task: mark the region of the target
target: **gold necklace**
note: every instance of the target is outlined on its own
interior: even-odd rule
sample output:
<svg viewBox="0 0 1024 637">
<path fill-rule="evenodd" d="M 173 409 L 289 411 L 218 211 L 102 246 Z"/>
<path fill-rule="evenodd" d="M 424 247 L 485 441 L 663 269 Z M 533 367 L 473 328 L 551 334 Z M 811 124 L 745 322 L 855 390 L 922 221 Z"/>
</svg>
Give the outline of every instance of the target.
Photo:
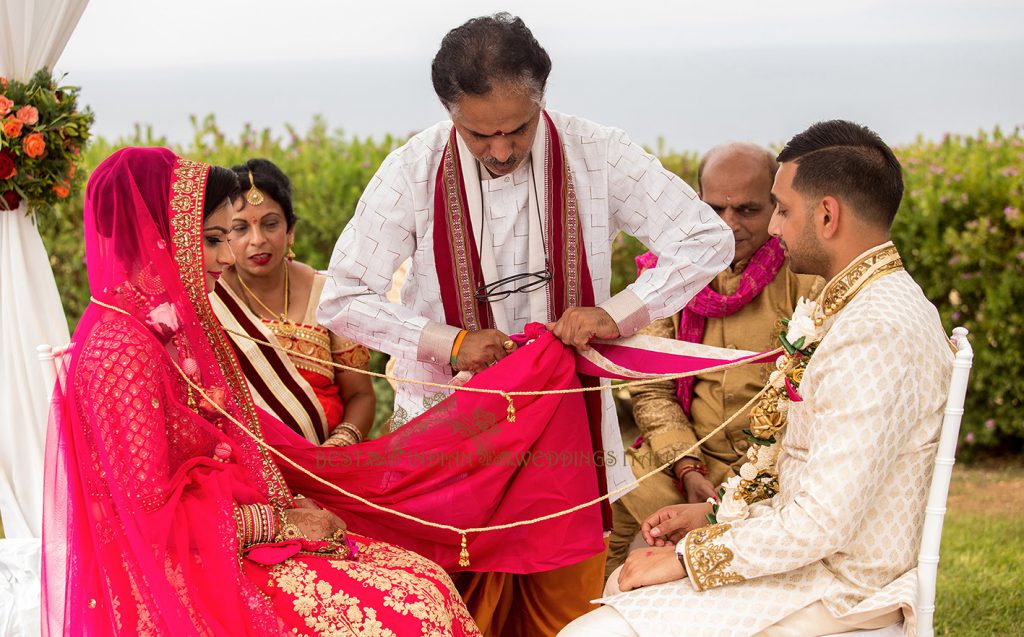
<svg viewBox="0 0 1024 637">
<path fill-rule="evenodd" d="M 288 317 L 289 305 L 289 265 L 285 262 L 284 277 L 284 309 L 283 313 L 279 315 L 279 320 L 282 324 L 280 329 L 287 337 L 295 333 L 295 326 Z M 252 311 L 252 305 L 249 301 L 250 297 L 256 301 L 266 312 L 272 316 L 276 313 L 268 307 L 246 284 L 242 276 L 241 272 L 237 272 L 237 278 L 243 289 L 247 303 Z"/>
</svg>

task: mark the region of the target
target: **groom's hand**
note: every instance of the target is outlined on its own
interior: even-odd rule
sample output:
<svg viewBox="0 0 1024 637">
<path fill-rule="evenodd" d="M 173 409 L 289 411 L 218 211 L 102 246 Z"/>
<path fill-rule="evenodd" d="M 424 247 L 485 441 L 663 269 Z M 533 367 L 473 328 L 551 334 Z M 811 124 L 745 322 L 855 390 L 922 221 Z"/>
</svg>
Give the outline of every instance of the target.
<svg viewBox="0 0 1024 637">
<path fill-rule="evenodd" d="M 675 546 L 638 549 L 629 554 L 620 572 L 618 583 L 621 591 L 626 592 L 640 587 L 666 583 L 686 577 L 686 573 L 675 552 Z"/>
<path fill-rule="evenodd" d="M 557 322 L 546 324 L 547 329 L 566 345 L 582 350 L 588 350 L 590 339 L 614 339 L 619 338 L 620 334 L 616 323 L 604 309 L 596 307 L 576 307 L 567 309 Z"/>
</svg>

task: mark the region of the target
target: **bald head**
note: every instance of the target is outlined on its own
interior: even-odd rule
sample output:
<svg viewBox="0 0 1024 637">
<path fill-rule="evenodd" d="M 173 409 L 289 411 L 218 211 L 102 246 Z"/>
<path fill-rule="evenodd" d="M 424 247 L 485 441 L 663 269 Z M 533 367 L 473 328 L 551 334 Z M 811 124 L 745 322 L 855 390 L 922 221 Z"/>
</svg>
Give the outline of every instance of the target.
<svg viewBox="0 0 1024 637">
<path fill-rule="evenodd" d="M 752 171 L 763 170 L 767 176 L 771 185 L 778 170 L 778 164 L 775 154 L 771 151 L 758 145 L 746 142 L 732 142 L 714 147 L 702 157 L 698 167 L 698 188 L 703 189 L 702 182 L 705 171 L 709 164 L 721 163 L 730 165 L 738 169 Z"/>
<path fill-rule="evenodd" d="M 736 244 L 733 266 L 747 260 L 769 239 L 768 226 L 774 206 L 771 191 L 778 166 L 773 153 L 767 149 L 750 143 L 731 143 L 713 148 L 701 160 L 698 171 L 698 185 L 701 198 L 718 213 L 733 231 Z"/>
</svg>

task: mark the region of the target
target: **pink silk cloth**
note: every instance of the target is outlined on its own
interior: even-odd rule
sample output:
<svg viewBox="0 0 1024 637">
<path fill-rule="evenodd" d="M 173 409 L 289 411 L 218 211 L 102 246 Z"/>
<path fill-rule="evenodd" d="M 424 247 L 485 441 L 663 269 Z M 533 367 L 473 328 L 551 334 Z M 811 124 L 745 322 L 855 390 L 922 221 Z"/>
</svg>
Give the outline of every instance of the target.
<svg viewBox="0 0 1024 637">
<path fill-rule="evenodd" d="M 499 395 L 459 391 L 395 432 L 358 445 L 336 448 L 318 448 L 286 428 L 265 424 L 266 440 L 307 471 L 369 500 L 424 519 L 461 528 L 501 525 L 559 512 L 598 497 L 596 469 L 605 458 L 593 454 L 584 400 L 580 393 L 514 397 L 515 421 L 508 421 L 508 401 Z M 601 515 L 598 504 L 548 521 L 498 531 L 468 534 L 471 567 L 458 566 L 460 536 L 451 531 L 424 526 L 379 511 L 344 496 L 287 463 L 279 462 L 282 473 L 294 489 L 340 515 L 354 531 L 392 542 L 426 556 L 450 571 L 465 570 L 522 573 L 542 572 L 581 561 L 603 550 Z M 509 391 L 530 391 L 579 388 L 573 354 L 537 323 L 528 327 L 537 340 L 471 380 L 468 386 Z"/>
</svg>

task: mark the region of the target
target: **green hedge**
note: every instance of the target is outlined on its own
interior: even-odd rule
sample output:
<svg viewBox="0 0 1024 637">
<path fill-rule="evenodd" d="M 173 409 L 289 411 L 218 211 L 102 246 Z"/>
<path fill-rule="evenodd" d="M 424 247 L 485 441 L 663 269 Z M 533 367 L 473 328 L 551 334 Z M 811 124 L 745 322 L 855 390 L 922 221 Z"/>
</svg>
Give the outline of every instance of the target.
<svg viewBox="0 0 1024 637">
<path fill-rule="evenodd" d="M 1008 134 L 997 130 L 972 136 L 948 136 L 937 142 L 922 140 L 897 150 L 906 171 L 906 193 L 894 230 L 894 240 L 901 249 L 906 265 L 939 312 L 947 331 L 960 324 L 970 330 L 975 356 L 966 406 L 961 449 L 971 455 L 981 451 L 1020 451 L 1024 433 L 1024 310 L 1024 175 L 1024 136 L 1019 128 Z"/>
<path fill-rule="evenodd" d="M 893 232 L 909 270 L 938 308 L 947 331 L 959 324 L 971 330 L 976 353 L 963 430 L 964 452 L 1019 450 L 1024 437 L 1024 416 L 1021 403 L 1024 392 L 1024 325 L 1024 231 L 1024 137 L 1018 128 L 1009 134 L 997 130 L 972 136 L 949 136 L 938 142 L 922 140 L 897 149 L 906 171 L 907 192 Z M 236 139 L 227 139 L 211 116 L 194 122 L 195 136 L 189 144 L 174 149 L 190 158 L 229 166 L 255 156 L 267 157 L 279 165 L 293 180 L 296 212 L 300 219 L 295 248 L 300 259 L 320 269 L 326 266 L 338 234 L 350 218 L 361 191 L 388 152 L 404 141 L 398 138 L 359 139 L 331 129 L 319 118 L 305 134 L 288 127 L 285 137 L 274 136 L 270 132 L 247 129 Z M 82 192 L 77 192 L 53 215 L 39 219 L 40 231 L 49 253 L 70 326 L 74 325 L 89 300 L 81 230 Z M 87 173 L 115 149 L 128 145 L 168 145 L 148 129 L 137 128 L 132 136 L 114 141 L 96 139 L 86 150 L 85 169 Z M 635 275 L 634 256 L 644 249 L 634 238 L 617 238 L 614 258 L 613 291 L 623 288 Z M 667 167 L 695 185 L 697 155 L 670 153 L 657 149 Z M 390 387 L 378 383 L 381 420 L 390 412 Z M 372 366 L 382 370 L 383 356 L 376 355 Z"/>
</svg>

